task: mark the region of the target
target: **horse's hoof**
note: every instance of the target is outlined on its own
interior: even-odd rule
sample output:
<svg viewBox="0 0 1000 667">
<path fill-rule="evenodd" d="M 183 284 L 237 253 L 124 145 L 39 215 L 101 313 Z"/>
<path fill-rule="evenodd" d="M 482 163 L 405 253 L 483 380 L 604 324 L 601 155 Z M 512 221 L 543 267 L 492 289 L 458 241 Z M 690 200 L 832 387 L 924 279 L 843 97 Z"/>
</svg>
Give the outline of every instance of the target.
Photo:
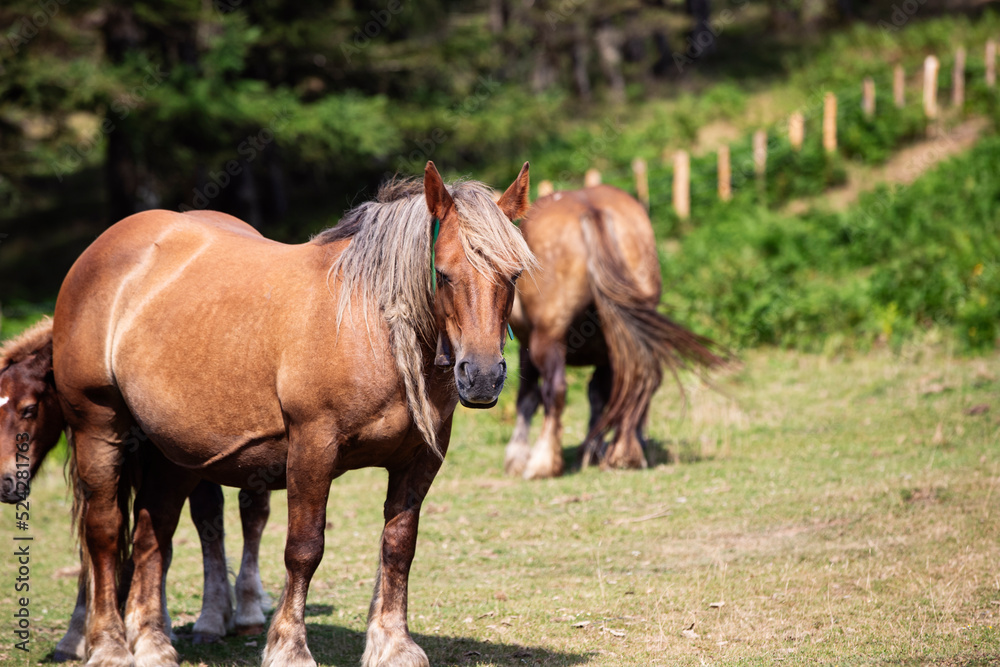
<svg viewBox="0 0 1000 667">
<path fill-rule="evenodd" d="M 57 648 L 53 653 L 53 657 L 52 658 L 53 662 L 64 662 L 81 660 L 84 656 L 76 653 L 64 651 Z"/>
<path fill-rule="evenodd" d="M 286 642 L 282 648 L 271 648 L 270 643 L 264 650 L 262 661 L 262 667 L 317 667 L 317 664 L 311 655 L 307 647 L 303 645 L 296 647 L 293 642 Z"/>
<path fill-rule="evenodd" d="M 257 624 L 255 625 L 237 625 L 234 627 L 233 634 L 240 636 L 261 635 L 265 630 L 265 626 L 262 624 Z"/>
<path fill-rule="evenodd" d="M 192 644 L 207 644 L 218 643 L 222 641 L 222 636 L 209 632 L 197 632 L 197 631 L 192 634 Z"/>
<path fill-rule="evenodd" d="M 127 650 L 123 644 L 108 642 L 98 646 L 93 649 L 85 667 L 137 667 L 137 664 L 131 653 Z"/>
<path fill-rule="evenodd" d="M 430 663 L 423 649 L 413 641 L 409 635 L 396 633 L 390 634 L 376 624 L 371 624 L 368 629 L 364 654 L 362 660 L 362 667 L 430 667 Z"/>
<path fill-rule="evenodd" d="M 136 667 L 179 667 L 179 656 L 166 635 L 161 632 L 150 631 L 139 637 L 135 642 L 133 649 Z"/>
<path fill-rule="evenodd" d="M 523 475 L 527 463 L 525 459 L 521 458 L 507 458 L 504 463 L 504 470 L 506 475 L 517 477 Z"/>
<path fill-rule="evenodd" d="M 649 466 L 644 455 L 638 449 L 622 454 L 619 447 L 616 447 L 607 453 L 600 466 L 601 470 L 616 469 L 645 469 Z"/>
<path fill-rule="evenodd" d="M 525 480 L 541 479 L 557 477 L 561 476 L 563 470 L 561 461 L 557 462 L 551 460 L 544 460 L 543 458 L 533 457 L 525 468 L 522 475 Z"/>
<path fill-rule="evenodd" d="M 522 475 L 530 457 L 531 451 L 527 443 L 520 443 L 514 442 L 507 445 L 505 452 L 504 469 L 506 474 L 513 476 L 520 476 Z"/>
</svg>

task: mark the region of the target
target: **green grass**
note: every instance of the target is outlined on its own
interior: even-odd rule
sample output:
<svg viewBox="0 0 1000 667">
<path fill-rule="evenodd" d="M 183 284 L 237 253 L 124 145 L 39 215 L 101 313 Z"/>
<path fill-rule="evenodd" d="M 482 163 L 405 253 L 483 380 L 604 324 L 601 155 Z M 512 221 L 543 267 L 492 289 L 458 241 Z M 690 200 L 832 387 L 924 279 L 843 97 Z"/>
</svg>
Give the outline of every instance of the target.
<svg viewBox="0 0 1000 667">
<path fill-rule="evenodd" d="M 639 665 L 990 664 L 1000 652 L 1000 544 L 999 355 L 962 359 L 939 347 L 904 346 L 897 354 L 882 350 L 845 360 L 773 350 L 749 352 L 742 370 L 718 382 L 722 394 L 691 384 L 684 419 L 676 388 L 664 387 L 652 410 L 653 468 L 639 472 L 584 472 L 532 484 L 502 475 L 503 446 L 512 429 L 514 381 L 509 384 L 498 408 L 483 413 L 459 409 L 450 456 L 425 505 L 410 591 L 410 627 L 434 665 Z M 310 590 L 307 624 L 312 652 L 323 665 L 357 665 L 360 656 L 380 530 L 384 472 L 368 470 L 349 474 L 333 483 L 329 506 L 326 554 Z M 76 580 L 53 575 L 77 560 L 68 529 L 69 504 L 58 465 L 45 466 L 32 496 L 34 664 L 49 654 L 66 627 Z M 185 517 L 178 531 L 169 587 L 169 604 L 185 665 L 257 665 L 264 637 L 232 638 L 213 646 L 193 646 L 187 636 L 200 606 L 201 562 L 195 530 Z M 276 599 L 283 581 L 282 551 L 286 524 L 285 495 L 276 492 L 262 550 L 263 583 Z M 566 424 L 566 445 L 578 443 L 585 430 L 585 374 L 573 371 Z M 227 490 L 228 550 L 234 561 L 240 547 L 234 490 Z M 4 664 L 24 664 L 6 624 L 2 632 Z M 12 564 L 4 558 L 2 613 L 12 610 Z M 13 538 L 13 515 L 5 508 L 1 539 Z M 969 406 L 989 403 L 986 414 L 966 416 Z M 694 623 L 695 638 L 681 634 Z"/>
</svg>

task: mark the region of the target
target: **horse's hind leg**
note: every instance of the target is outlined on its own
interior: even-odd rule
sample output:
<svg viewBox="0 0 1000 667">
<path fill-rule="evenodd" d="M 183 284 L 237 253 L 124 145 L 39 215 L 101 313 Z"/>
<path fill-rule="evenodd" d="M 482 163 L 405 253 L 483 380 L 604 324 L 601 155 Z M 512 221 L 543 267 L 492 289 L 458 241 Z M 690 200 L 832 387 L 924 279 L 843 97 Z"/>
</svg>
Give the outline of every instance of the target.
<svg viewBox="0 0 1000 667">
<path fill-rule="evenodd" d="M 232 620 L 232 593 L 228 578 L 224 539 L 224 502 L 222 488 L 218 485 L 204 480 L 199 482 L 189 497 L 191 518 L 197 530 L 202 549 L 204 578 L 202 606 L 199 616 L 193 628 L 193 643 L 211 643 L 225 636 Z"/>
<path fill-rule="evenodd" d="M 562 431 L 561 417 L 564 409 L 567 385 L 565 376 L 566 358 L 561 336 L 544 337 L 538 334 L 537 328 L 532 334 L 530 351 L 533 362 L 541 370 L 543 380 L 541 394 L 545 414 L 542 431 L 532 450 L 531 455 L 523 474 L 525 479 L 532 479 L 560 476 L 563 471 L 563 458 L 561 445 Z"/>
<path fill-rule="evenodd" d="M 643 445 L 640 436 L 644 429 L 648 406 L 657 385 L 648 386 L 644 388 L 636 398 L 635 404 L 627 409 L 620 422 L 616 427 L 616 434 L 614 442 L 601 462 L 601 469 L 618 468 L 647 468 L 648 464 L 643 449 Z"/>
<path fill-rule="evenodd" d="M 537 410 L 541 396 L 538 384 L 540 374 L 538 368 L 532 363 L 530 355 L 526 346 L 522 345 L 519 352 L 520 364 L 520 381 L 518 391 L 516 424 L 511 438 L 506 448 L 505 455 L 504 469 L 507 474 L 518 476 L 522 475 L 527 465 L 531 452 L 529 441 L 530 424 L 534 414 Z"/>
<path fill-rule="evenodd" d="M 171 542 L 184 502 L 197 483 L 197 479 L 188 472 L 170 463 L 151 445 L 146 445 L 141 453 L 143 460 L 142 482 L 135 500 L 135 528 L 133 540 L 133 561 L 135 566 L 126 606 L 126 631 L 137 667 L 168 667 L 178 665 L 179 658 L 168 637 L 163 612 L 163 599 L 166 573 L 172 552 Z"/>
<path fill-rule="evenodd" d="M 261 538 L 270 513 L 270 491 L 262 490 L 258 491 L 241 490 L 239 495 L 241 519 L 244 540 L 241 566 L 236 582 L 236 605 L 235 630 L 237 634 L 257 634 L 263 631 L 266 622 L 265 613 L 270 610 L 270 600 L 262 585 L 259 568 L 259 553 Z"/>
<path fill-rule="evenodd" d="M 362 662 L 362 667 L 429 667 L 428 657 L 409 635 L 407 620 L 408 575 L 415 552 L 419 517 L 421 505 L 441 464 L 441 460 L 425 448 L 409 467 L 389 471 L 388 492 L 384 507 L 385 524 L 380 547 L 380 560 L 368 620 L 365 650 Z M 444 435 L 438 438 L 442 451 L 446 451 L 451 425 L 450 418 L 441 431 Z"/>
<path fill-rule="evenodd" d="M 612 373 L 611 366 L 607 364 L 597 365 L 588 386 L 588 397 L 590 405 L 590 418 L 587 437 L 580 450 L 580 465 L 584 469 L 601 458 L 604 443 L 602 434 L 594 432 L 610 397 L 612 384 Z"/>
</svg>

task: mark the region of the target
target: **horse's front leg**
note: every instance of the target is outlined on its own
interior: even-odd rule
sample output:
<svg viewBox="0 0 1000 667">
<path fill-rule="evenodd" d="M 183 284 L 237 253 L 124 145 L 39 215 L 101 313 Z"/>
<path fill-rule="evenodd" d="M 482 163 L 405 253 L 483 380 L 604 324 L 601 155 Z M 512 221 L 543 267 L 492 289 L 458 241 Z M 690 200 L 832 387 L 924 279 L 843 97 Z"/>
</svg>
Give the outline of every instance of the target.
<svg viewBox="0 0 1000 667">
<path fill-rule="evenodd" d="M 77 470 L 74 491 L 77 503 L 83 503 L 81 539 L 88 586 L 86 617 L 86 667 L 135 667 L 135 662 L 127 646 L 124 623 L 119 613 L 117 577 L 124 539 L 122 533 L 124 519 L 119 502 L 119 476 L 122 472 L 121 429 L 114 430 L 114 414 L 95 407 L 94 427 L 87 423 L 73 430 Z"/>
<path fill-rule="evenodd" d="M 385 524 L 381 540 L 380 559 L 369 615 L 365 650 L 362 662 L 363 667 L 429 667 L 429 662 L 425 653 L 410 637 L 407 622 L 408 575 L 415 552 L 421 504 L 443 462 L 426 447 L 409 466 L 389 471 L 389 484 L 384 510 Z M 451 424 L 450 417 L 438 438 L 443 452 L 447 450 Z"/>
<path fill-rule="evenodd" d="M 517 401 L 517 413 L 516 424 L 510 440 L 505 451 L 504 469 L 507 474 L 517 476 L 522 475 L 532 452 L 529 444 L 530 424 L 539 404 L 541 395 L 538 385 L 540 374 L 538 369 L 532 361 L 526 345 L 522 345 L 520 349 L 520 380 Z"/>
<path fill-rule="evenodd" d="M 135 528 L 133 540 L 134 570 L 126 604 L 125 624 L 128 641 L 138 667 L 168 667 L 179 663 L 178 655 L 171 644 L 169 622 L 165 610 L 165 582 L 172 552 L 172 540 L 184 502 L 198 481 L 191 473 L 167 461 L 159 451 L 149 444 L 140 455 L 143 459 L 142 483 L 135 499 Z"/>
<path fill-rule="evenodd" d="M 290 440 L 286 474 L 287 486 L 288 524 L 285 554 L 286 578 L 284 590 L 272 619 L 263 656 L 262 667 L 317 667 L 307 646 L 304 616 L 306 599 L 311 578 L 322 559 L 325 542 L 326 506 L 336 461 L 336 445 L 329 444 L 329 437 L 297 437 L 293 434 Z"/>
<path fill-rule="evenodd" d="M 532 361 L 542 374 L 541 396 L 544 409 L 544 420 L 541 433 L 532 450 L 531 455 L 523 472 L 524 479 L 534 479 L 556 477 L 563 473 L 564 465 L 562 450 L 562 414 L 564 410 L 567 390 L 566 373 L 566 351 L 564 343 L 565 335 L 560 332 L 546 334 L 537 329 L 532 332 L 530 350 Z"/>
</svg>

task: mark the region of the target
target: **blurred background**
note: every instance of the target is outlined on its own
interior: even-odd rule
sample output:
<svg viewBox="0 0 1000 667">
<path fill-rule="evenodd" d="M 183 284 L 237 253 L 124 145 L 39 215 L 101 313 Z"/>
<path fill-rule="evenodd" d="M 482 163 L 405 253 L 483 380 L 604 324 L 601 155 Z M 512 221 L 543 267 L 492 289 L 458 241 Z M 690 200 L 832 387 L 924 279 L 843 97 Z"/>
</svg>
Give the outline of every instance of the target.
<svg viewBox="0 0 1000 667">
<path fill-rule="evenodd" d="M 0 294 L 4 337 L 51 307 L 62 279 L 75 258 L 109 224 L 139 210 L 206 208 L 231 212 L 277 240 L 301 242 L 374 193 L 380 181 L 394 173 L 414 176 L 432 158 L 447 177 L 470 176 L 503 188 L 529 159 L 533 185 L 548 179 L 558 188 L 581 187 L 587 169 L 600 170 L 602 180 L 636 193 L 635 159 L 647 164 L 648 204 L 661 247 L 666 307 L 681 320 L 737 349 L 764 344 L 832 352 L 942 337 L 969 351 L 995 348 L 1000 317 L 1000 151 L 996 85 L 988 83 L 986 43 L 1000 38 L 1000 6 L 995 2 L 948 0 L 686 0 L 514 0 L 440 1 L 179 0 L 116 2 L 85 0 L 5 0 L 0 10 Z M 676 151 L 690 155 L 690 210 L 678 215 L 675 192 Z M 937 115 L 923 107 L 924 59 L 939 58 Z M 837 147 L 822 144 L 824 96 L 836 94 Z M 717 195 L 717 150 L 732 151 L 731 199 Z M 799 145 L 788 138 L 789 117 L 801 112 L 805 140 Z M 756 166 L 752 136 L 765 130 L 766 168 Z M 875 86 L 875 111 L 861 104 L 865 78 Z M 904 71 L 904 97 L 894 99 L 894 68 Z M 962 98 L 954 98 L 955 78 L 962 78 Z"/>
</svg>

